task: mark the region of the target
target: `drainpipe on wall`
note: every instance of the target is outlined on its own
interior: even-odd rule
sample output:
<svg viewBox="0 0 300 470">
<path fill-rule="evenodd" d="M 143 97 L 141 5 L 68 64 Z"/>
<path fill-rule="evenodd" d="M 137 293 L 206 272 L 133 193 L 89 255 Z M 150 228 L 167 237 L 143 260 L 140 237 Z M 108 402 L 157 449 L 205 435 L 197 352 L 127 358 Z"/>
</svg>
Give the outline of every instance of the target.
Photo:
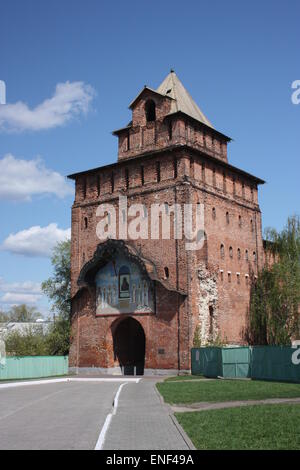
<svg viewBox="0 0 300 470">
<path fill-rule="evenodd" d="M 187 303 L 188 325 L 188 367 L 189 369 L 190 361 L 190 343 L 192 322 L 191 309 L 191 302 L 190 297 L 191 281 L 190 283 L 191 275 L 191 259 L 192 255 L 191 250 L 187 250 L 187 255 L 186 253 L 187 259 L 187 291 L 188 295 L 187 299 Z M 191 197 L 192 189 L 191 184 L 189 182 L 185 183 L 185 184 L 189 185 L 188 190 L 188 204 L 191 204 Z M 192 218 L 193 216 L 193 210 L 192 212 Z M 193 205 L 193 200 L 192 203 Z"/>
<path fill-rule="evenodd" d="M 178 362 L 178 370 L 179 372 L 181 366 L 180 359 L 180 307 L 178 292 L 177 294 L 177 319 L 178 325 L 177 340 L 178 344 L 177 348 Z M 175 241 L 176 259 L 176 287 L 177 293 L 179 289 L 179 277 L 178 256 L 178 251 L 179 253 L 178 246 L 178 240 L 176 237 Z M 177 188 L 175 185 L 174 190 L 174 194 L 175 204 L 177 204 Z M 177 161 L 176 159 L 176 163 L 177 165 Z"/>
<path fill-rule="evenodd" d="M 258 238 L 257 221 L 257 213 L 255 209 L 255 216 L 254 214 L 255 220 L 255 227 L 256 245 L 256 273 L 258 276 L 259 266 L 259 260 L 258 243 Z"/>
<path fill-rule="evenodd" d="M 80 333 L 79 335 L 80 329 L 80 319 L 79 312 L 77 312 L 77 338 L 76 355 L 76 373 L 78 376 L 79 370 L 79 341 Z"/>
</svg>

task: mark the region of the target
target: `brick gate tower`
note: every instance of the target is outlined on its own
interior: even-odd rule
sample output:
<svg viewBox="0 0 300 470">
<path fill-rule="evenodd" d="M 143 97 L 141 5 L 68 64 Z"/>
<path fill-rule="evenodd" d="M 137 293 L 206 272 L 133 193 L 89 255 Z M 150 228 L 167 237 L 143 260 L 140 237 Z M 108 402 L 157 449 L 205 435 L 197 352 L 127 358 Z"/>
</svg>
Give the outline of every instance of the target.
<svg viewBox="0 0 300 470">
<path fill-rule="evenodd" d="M 118 162 L 71 175 L 76 184 L 75 200 L 72 209 L 71 279 L 72 287 L 72 328 L 70 358 L 70 366 L 89 372 L 136 374 L 172 373 L 190 370 L 190 350 L 197 334 L 203 345 L 218 338 L 230 344 L 243 344 L 250 290 L 250 278 L 263 264 L 263 248 L 261 228 L 261 214 L 258 203 L 258 185 L 264 181 L 228 163 L 227 152 L 228 137 L 215 129 L 195 103 L 172 70 L 156 90 L 145 86 L 129 106 L 133 117 L 128 125 L 113 132 L 118 139 Z M 175 236 L 175 222 L 179 222 L 173 207 L 183 208 L 186 204 L 204 208 L 204 221 L 203 242 L 194 250 L 187 249 L 186 237 Z M 105 208 L 108 204 L 115 209 L 115 215 L 102 210 L 107 226 L 115 226 L 117 235 L 99 240 L 100 207 Z M 140 237 L 132 236 L 123 227 L 137 219 L 138 214 Z M 158 212 L 158 232 L 151 232 L 150 221 L 154 206 Z M 170 222 L 170 237 L 165 237 L 161 230 Z M 133 204 L 140 204 L 140 210 L 135 215 L 131 212 Z"/>
</svg>

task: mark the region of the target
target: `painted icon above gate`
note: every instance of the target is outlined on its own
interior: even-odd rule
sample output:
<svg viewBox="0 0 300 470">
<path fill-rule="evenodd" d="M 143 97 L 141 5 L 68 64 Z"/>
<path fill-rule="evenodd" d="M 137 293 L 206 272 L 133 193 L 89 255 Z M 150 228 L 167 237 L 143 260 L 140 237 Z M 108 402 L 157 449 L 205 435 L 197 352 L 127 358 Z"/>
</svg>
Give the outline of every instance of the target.
<svg viewBox="0 0 300 470">
<path fill-rule="evenodd" d="M 154 313 L 154 303 L 153 286 L 150 280 L 143 274 L 138 266 L 124 257 L 120 256 L 110 261 L 102 268 L 98 272 L 95 277 L 96 285 L 96 315 L 109 314 L 136 313 Z"/>
</svg>

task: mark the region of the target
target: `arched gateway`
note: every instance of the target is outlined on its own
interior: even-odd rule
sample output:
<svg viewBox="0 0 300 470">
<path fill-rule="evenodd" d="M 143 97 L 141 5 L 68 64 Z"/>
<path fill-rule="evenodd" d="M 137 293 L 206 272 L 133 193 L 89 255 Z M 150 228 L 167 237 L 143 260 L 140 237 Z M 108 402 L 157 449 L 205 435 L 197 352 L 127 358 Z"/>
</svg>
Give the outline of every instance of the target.
<svg viewBox="0 0 300 470">
<path fill-rule="evenodd" d="M 163 279 L 158 275 L 156 267 L 152 261 L 142 257 L 140 252 L 133 246 L 121 240 L 108 239 L 98 245 L 92 258 L 83 265 L 78 276 L 78 290 L 72 301 L 72 344 L 70 352 L 70 363 L 96 374 L 97 369 L 101 373 L 132 375 L 155 374 L 166 370 L 177 370 L 178 364 L 177 326 L 178 320 L 178 309 L 185 296 L 185 292 L 176 290 L 170 283 L 169 278 Z M 170 342 L 165 332 L 166 324 L 174 341 Z"/>
<path fill-rule="evenodd" d="M 119 322 L 113 334 L 113 340 L 114 360 L 119 362 L 120 367 L 124 375 L 144 375 L 145 351 L 145 333 L 140 323 L 131 317 L 127 317 Z"/>
</svg>

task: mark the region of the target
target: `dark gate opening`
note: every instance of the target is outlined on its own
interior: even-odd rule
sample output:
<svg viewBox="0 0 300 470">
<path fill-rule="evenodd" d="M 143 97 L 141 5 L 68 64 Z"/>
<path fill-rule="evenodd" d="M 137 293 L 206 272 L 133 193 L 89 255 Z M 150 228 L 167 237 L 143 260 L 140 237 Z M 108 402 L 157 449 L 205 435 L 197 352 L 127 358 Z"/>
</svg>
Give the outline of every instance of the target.
<svg viewBox="0 0 300 470">
<path fill-rule="evenodd" d="M 115 360 L 118 360 L 121 368 L 124 375 L 144 375 L 145 351 L 145 336 L 144 331 L 140 323 L 133 318 L 129 317 L 121 321 L 117 327 L 113 336 L 114 354 Z"/>
</svg>

